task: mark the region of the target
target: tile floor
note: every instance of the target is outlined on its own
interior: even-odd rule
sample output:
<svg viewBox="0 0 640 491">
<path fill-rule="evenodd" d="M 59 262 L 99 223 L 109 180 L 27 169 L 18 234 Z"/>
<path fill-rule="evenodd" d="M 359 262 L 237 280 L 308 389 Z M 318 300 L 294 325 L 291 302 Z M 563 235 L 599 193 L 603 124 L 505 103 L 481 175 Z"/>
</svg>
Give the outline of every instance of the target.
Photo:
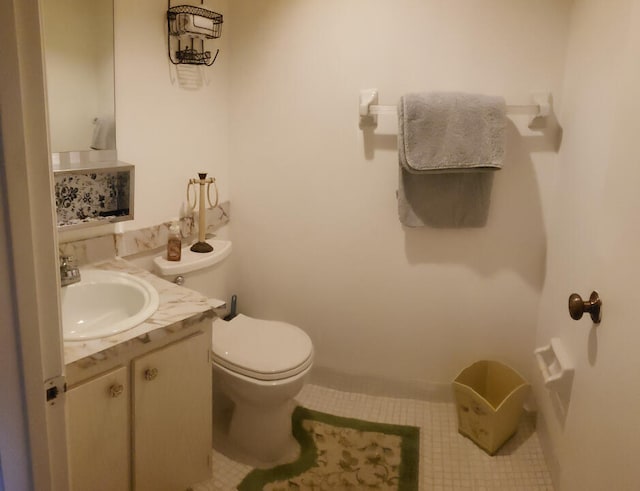
<svg viewBox="0 0 640 491">
<path fill-rule="evenodd" d="M 457 432 L 457 417 L 454 403 L 444 402 L 431 402 L 407 399 L 397 399 L 335 390 L 315 385 L 307 384 L 296 399 L 299 404 L 309 408 L 337 415 L 379 422 L 419 426 L 421 431 L 420 491 L 460 491 L 464 490 L 487 491 L 502 490 L 506 491 L 553 490 L 551 479 L 547 469 L 537 435 L 534 430 L 534 422 L 531 416 L 523 417 L 517 433 L 495 456 L 491 457 Z M 213 479 L 193 487 L 193 491 L 233 491 L 252 468 L 229 459 L 214 451 Z"/>
</svg>

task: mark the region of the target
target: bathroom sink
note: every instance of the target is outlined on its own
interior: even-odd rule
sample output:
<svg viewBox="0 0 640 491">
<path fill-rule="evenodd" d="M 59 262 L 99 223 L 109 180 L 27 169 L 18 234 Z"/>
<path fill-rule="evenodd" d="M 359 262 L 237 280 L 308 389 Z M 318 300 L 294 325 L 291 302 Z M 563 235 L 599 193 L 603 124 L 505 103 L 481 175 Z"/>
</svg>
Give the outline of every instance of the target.
<svg viewBox="0 0 640 491">
<path fill-rule="evenodd" d="M 107 337 L 130 329 L 144 321 L 157 310 L 159 303 L 158 293 L 153 286 L 143 279 L 121 272 L 98 270 L 81 270 L 81 281 L 62 288 L 61 295 L 63 337 L 64 341 L 79 341 Z"/>
</svg>

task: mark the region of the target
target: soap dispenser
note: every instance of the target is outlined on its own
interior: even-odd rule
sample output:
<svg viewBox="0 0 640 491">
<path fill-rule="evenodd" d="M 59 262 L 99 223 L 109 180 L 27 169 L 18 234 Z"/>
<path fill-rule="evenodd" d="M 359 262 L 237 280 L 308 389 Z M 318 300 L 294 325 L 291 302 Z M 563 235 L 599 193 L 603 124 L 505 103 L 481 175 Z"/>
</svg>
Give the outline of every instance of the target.
<svg viewBox="0 0 640 491">
<path fill-rule="evenodd" d="M 169 233 L 167 245 L 167 261 L 180 261 L 181 257 L 181 246 L 182 248 L 180 227 L 177 222 L 173 222 L 169 228 Z"/>
</svg>

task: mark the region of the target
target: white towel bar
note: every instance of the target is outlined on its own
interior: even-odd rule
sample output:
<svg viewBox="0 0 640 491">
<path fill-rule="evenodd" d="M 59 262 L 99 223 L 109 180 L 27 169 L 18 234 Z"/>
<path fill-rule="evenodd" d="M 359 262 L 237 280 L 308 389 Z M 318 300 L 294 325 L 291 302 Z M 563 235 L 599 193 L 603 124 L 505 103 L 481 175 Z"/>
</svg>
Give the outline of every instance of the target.
<svg viewBox="0 0 640 491">
<path fill-rule="evenodd" d="M 533 103 L 524 105 L 507 105 L 507 115 L 532 115 L 531 123 L 538 118 L 547 118 L 551 113 L 551 94 L 547 92 L 542 93 L 535 93 L 531 95 Z M 378 115 L 397 114 L 397 106 L 393 105 L 378 105 L 378 93 L 377 89 L 365 89 L 360 91 L 359 113 L 361 120 L 364 118 L 374 118 Z"/>
</svg>

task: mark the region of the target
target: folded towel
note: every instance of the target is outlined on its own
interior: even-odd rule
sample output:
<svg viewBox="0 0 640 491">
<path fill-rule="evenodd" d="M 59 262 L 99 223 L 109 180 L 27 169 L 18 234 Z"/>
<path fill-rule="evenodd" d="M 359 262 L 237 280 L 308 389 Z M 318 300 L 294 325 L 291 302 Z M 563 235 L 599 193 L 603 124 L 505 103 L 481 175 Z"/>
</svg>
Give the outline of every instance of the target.
<svg viewBox="0 0 640 491">
<path fill-rule="evenodd" d="M 453 93 L 429 93 L 425 94 L 410 94 L 403 96 L 398 106 L 399 126 L 398 140 L 399 158 L 398 215 L 402 224 L 411 227 L 426 226 L 455 228 L 484 226 L 487 221 L 493 177 L 492 171 L 501 168 L 504 153 L 505 117 L 505 104 L 503 98 L 480 95 Z"/>
<path fill-rule="evenodd" d="M 95 150 L 115 149 L 115 131 L 113 119 L 106 117 L 104 118 L 95 118 L 93 122 L 94 126 L 92 137 L 92 141 L 90 147 Z"/>
<path fill-rule="evenodd" d="M 478 170 L 493 170 L 501 168 L 504 152 L 505 114 L 506 106 L 503 98 L 475 94 L 453 93 L 434 93 L 410 93 L 402 97 L 398 106 L 399 127 L 399 156 L 402 167 L 410 172 L 448 172 Z"/>
<path fill-rule="evenodd" d="M 485 226 L 487 223 L 494 172 L 417 174 L 409 173 L 400 166 L 399 171 L 399 184 L 397 194 L 399 219 L 402 224 L 409 227 L 418 227 L 427 226 L 435 228 L 476 228 Z"/>
</svg>

